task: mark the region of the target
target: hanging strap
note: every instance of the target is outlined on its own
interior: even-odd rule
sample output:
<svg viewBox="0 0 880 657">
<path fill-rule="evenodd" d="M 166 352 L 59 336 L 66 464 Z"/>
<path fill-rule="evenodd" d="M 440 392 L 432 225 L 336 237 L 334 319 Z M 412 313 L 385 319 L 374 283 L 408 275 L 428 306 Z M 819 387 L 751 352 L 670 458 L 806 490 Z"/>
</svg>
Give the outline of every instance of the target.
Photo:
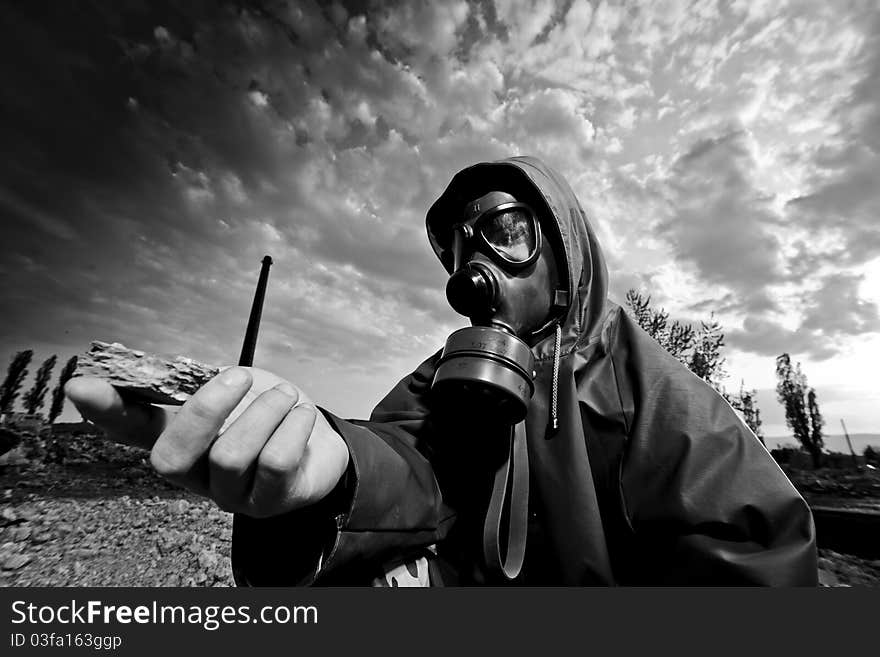
<svg viewBox="0 0 880 657">
<path fill-rule="evenodd" d="M 524 559 L 528 524 L 529 468 L 525 421 L 511 428 L 510 446 L 508 455 L 496 472 L 492 494 L 485 521 L 483 533 L 483 551 L 486 564 L 492 573 L 501 573 L 510 581 L 520 574 Z M 501 547 L 502 518 L 506 509 L 508 518 L 505 556 L 502 560 Z"/>
</svg>

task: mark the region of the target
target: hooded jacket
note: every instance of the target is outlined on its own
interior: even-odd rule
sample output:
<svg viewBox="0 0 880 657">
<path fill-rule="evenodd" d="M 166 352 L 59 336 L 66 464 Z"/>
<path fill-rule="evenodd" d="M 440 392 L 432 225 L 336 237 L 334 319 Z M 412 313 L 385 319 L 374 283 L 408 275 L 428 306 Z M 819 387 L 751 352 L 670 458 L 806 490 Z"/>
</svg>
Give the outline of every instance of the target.
<svg viewBox="0 0 880 657">
<path fill-rule="evenodd" d="M 817 562 L 814 526 L 809 508 L 752 432 L 717 392 L 671 356 L 607 296 L 607 269 L 592 227 L 565 179 L 533 157 L 518 157 L 472 166 L 458 173 L 427 214 L 428 237 L 445 267 L 444 228 L 459 215 L 464 204 L 492 189 L 509 191 L 538 210 L 543 230 L 550 231 L 568 291 L 568 308 L 558 319 L 562 337 L 557 350 L 553 324 L 533 347 L 537 375 L 526 421 L 531 481 L 529 534 L 523 571 L 513 584 L 609 585 L 694 584 L 735 585 L 817 585 Z M 324 412 L 348 445 L 351 456 L 348 475 L 328 498 L 313 507 L 268 519 L 235 517 L 232 558 L 237 583 L 245 585 L 362 584 L 389 566 L 421 555 L 432 545 L 446 584 L 498 583 L 480 564 L 480 527 L 492 485 L 483 447 L 492 442 L 493 427 L 480 426 L 479 418 L 453 418 L 437 410 L 429 392 L 440 351 L 401 381 L 377 406 L 368 421 L 345 420 Z M 554 405 L 559 429 L 550 428 Z"/>
</svg>

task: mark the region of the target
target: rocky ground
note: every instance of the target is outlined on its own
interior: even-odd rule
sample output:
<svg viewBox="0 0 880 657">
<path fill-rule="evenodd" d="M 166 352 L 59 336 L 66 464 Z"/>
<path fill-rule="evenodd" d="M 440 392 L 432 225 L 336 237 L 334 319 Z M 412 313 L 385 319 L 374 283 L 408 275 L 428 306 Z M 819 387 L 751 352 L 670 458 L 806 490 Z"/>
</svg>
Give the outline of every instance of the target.
<svg viewBox="0 0 880 657">
<path fill-rule="evenodd" d="M 58 498 L 29 494 L 17 499 L 4 500 L 0 516 L 0 583 L 4 586 L 233 586 L 229 563 L 232 518 L 209 503 L 172 495 L 147 497 L 120 495 L 104 498 Z"/>
<path fill-rule="evenodd" d="M 797 470 L 784 465 L 783 470 L 805 498 L 811 505 L 851 509 L 857 509 L 880 512 L 880 468 L 844 469 L 823 468 L 816 470 Z"/>
<path fill-rule="evenodd" d="M 0 586 L 234 586 L 230 565 L 232 517 L 212 503 L 166 483 L 149 468 L 144 451 L 121 447 L 91 435 L 64 436 L 62 445 L 30 438 L 10 465 L 0 465 Z"/>
<path fill-rule="evenodd" d="M 880 560 L 866 560 L 852 555 L 840 554 L 831 550 L 819 549 L 819 567 L 820 583 L 824 586 L 843 586 L 880 587 Z"/>
<path fill-rule="evenodd" d="M 0 586 L 233 586 L 230 560 L 232 517 L 209 502 L 169 485 L 151 470 L 142 451 L 117 446 L 93 435 L 69 433 L 51 441 L 27 437 L 22 447 L 0 466 Z M 873 485 L 880 487 L 880 476 L 870 473 L 853 484 L 853 477 L 836 477 L 831 473 L 788 473 L 803 492 L 845 505 L 880 505 L 880 494 L 874 495 Z M 880 586 L 880 562 L 820 549 L 820 579 L 825 586 Z"/>
</svg>

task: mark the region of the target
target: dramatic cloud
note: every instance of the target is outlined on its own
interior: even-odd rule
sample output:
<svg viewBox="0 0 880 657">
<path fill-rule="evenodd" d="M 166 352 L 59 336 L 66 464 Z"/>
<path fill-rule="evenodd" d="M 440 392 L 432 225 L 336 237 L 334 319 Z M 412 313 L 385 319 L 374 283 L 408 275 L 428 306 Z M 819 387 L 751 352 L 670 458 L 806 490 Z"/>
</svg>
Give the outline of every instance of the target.
<svg viewBox="0 0 880 657">
<path fill-rule="evenodd" d="M 445 277 L 424 236 L 424 214 L 457 170 L 473 163 L 521 153 L 539 155 L 566 175 L 595 223 L 610 265 L 612 294 L 619 300 L 631 286 L 645 291 L 677 317 L 694 321 L 714 312 L 726 328 L 732 374 L 758 387 L 771 387 L 772 357 L 785 350 L 802 356 L 809 367 L 852 357 L 878 334 L 879 293 L 873 288 L 880 241 L 880 12 L 869 3 L 565 2 L 302 2 L 177 5 L 95 3 L 73 7 L 24 3 L 4 8 L 0 103 L 0 216 L 5 226 L 0 268 L 8 292 L 0 299 L 2 358 L 22 348 L 69 356 L 97 337 L 220 363 L 237 356 L 261 257 L 270 252 L 274 264 L 256 360 L 297 380 L 334 411 L 363 415 L 394 381 L 442 345 L 445 336 L 463 321 L 446 306 Z"/>
<path fill-rule="evenodd" d="M 752 178 L 755 168 L 754 157 L 750 151 L 747 134 L 741 130 L 724 130 L 720 135 L 702 138 L 674 163 L 667 183 L 669 188 L 668 202 L 673 209 L 669 218 L 658 226 L 658 234 L 667 239 L 680 260 L 694 264 L 702 280 L 730 288 L 748 310 L 767 310 L 766 299 L 752 293 L 759 289 L 781 281 L 782 275 L 780 244 L 773 231 L 774 224 L 779 225 L 770 207 L 770 198 L 760 192 Z"/>
</svg>

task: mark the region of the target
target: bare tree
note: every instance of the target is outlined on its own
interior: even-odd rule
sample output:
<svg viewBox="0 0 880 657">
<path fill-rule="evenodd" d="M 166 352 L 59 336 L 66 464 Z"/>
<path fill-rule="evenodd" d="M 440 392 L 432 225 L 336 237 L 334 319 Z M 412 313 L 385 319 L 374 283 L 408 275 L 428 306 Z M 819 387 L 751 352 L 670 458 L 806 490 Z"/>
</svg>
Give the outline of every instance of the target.
<svg viewBox="0 0 880 657">
<path fill-rule="evenodd" d="M 820 448 L 824 446 L 823 434 L 822 427 L 826 424 L 819 410 L 816 393 L 814 388 L 810 388 L 807 394 L 807 404 L 810 421 L 810 428 L 811 442 L 819 446 Z"/>
<path fill-rule="evenodd" d="M 7 413 L 11 412 L 14 408 L 14 404 L 21 386 L 28 373 L 28 367 L 33 355 L 33 350 L 25 350 L 17 353 L 11 361 L 7 371 L 7 375 L 0 392 L 0 412 Z"/>
<path fill-rule="evenodd" d="M 45 396 L 48 390 L 48 384 L 51 378 L 52 371 L 57 359 L 57 355 L 53 355 L 44 361 L 37 371 L 34 383 L 30 390 L 24 395 L 23 402 L 26 409 L 29 414 L 34 414 L 43 406 Z"/>
<path fill-rule="evenodd" d="M 727 376 L 722 367 L 725 360 L 721 354 L 721 350 L 724 345 L 724 336 L 720 324 L 712 316 L 709 322 L 701 322 L 701 328 L 696 334 L 688 365 L 690 370 L 711 385 L 717 390 L 721 390 L 721 381 Z"/>
<path fill-rule="evenodd" d="M 650 329 L 652 317 L 654 313 L 650 306 L 650 296 L 644 298 L 640 293 L 633 289 L 629 289 L 626 294 L 626 303 L 630 310 L 630 314 L 635 318 L 640 327 L 650 334 L 656 339 L 656 335 Z"/>
<path fill-rule="evenodd" d="M 52 394 L 52 400 L 48 420 L 51 425 L 62 413 L 65 398 L 64 389 L 65 384 L 69 381 L 75 371 L 78 357 L 74 356 L 69 359 L 60 373 L 58 382 Z"/>
<path fill-rule="evenodd" d="M 821 429 L 823 421 L 819 412 L 814 390 L 808 391 L 806 378 L 799 364 L 792 366 L 789 354 L 784 353 L 776 358 L 777 396 L 785 411 L 787 425 L 791 428 L 795 437 L 810 454 L 815 468 L 821 467 L 823 442 Z"/>
<path fill-rule="evenodd" d="M 626 302 L 638 324 L 668 352 L 685 365 L 698 376 L 706 381 L 722 394 L 721 381 L 726 375 L 722 368 L 725 359 L 721 356 L 721 350 L 724 345 L 724 336 L 721 325 L 712 316 L 708 322 L 702 322 L 698 331 L 692 325 L 674 320 L 670 322 L 668 313 L 663 308 L 657 309 L 651 307 L 651 298 L 631 289 L 626 293 Z"/>
<path fill-rule="evenodd" d="M 645 297 L 631 288 L 626 295 L 626 302 L 638 324 L 668 352 L 685 365 L 689 365 L 691 354 L 695 344 L 695 331 L 691 325 L 674 320 L 670 324 L 668 313 L 662 308 L 658 310 L 651 307 L 651 300 L 650 296 Z"/>
<path fill-rule="evenodd" d="M 701 321 L 698 331 L 691 325 L 674 320 L 670 323 L 668 313 L 663 309 L 652 308 L 650 298 L 630 288 L 626 295 L 626 304 L 637 323 L 667 351 L 715 389 L 737 410 L 741 412 L 745 422 L 763 443 L 760 414 L 756 399 L 756 390 L 746 391 L 742 382 L 739 397 L 728 394 L 721 383 L 728 376 L 723 367 L 725 359 L 722 355 L 724 344 L 724 334 L 721 324 L 711 315 L 709 321 Z"/>
<path fill-rule="evenodd" d="M 762 422 L 759 409 L 756 402 L 757 390 L 745 390 L 744 385 L 744 381 L 741 380 L 741 386 L 737 397 L 732 397 L 728 400 L 734 408 L 740 411 L 746 424 L 763 444 L 765 444 L 762 428 Z"/>
</svg>

